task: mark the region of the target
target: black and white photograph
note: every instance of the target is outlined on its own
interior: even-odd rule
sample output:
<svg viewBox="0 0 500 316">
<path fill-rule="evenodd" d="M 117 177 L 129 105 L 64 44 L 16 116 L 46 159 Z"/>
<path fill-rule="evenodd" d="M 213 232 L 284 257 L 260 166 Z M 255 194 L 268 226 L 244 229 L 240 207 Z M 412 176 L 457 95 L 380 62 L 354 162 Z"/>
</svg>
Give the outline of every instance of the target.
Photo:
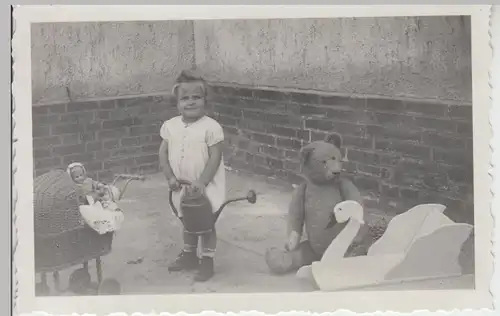
<svg viewBox="0 0 500 316">
<path fill-rule="evenodd" d="M 318 295 L 322 308 L 342 308 L 361 311 L 490 307 L 492 217 L 490 207 L 489 84 L 488 6 L 437 7 L 425 6 L 384 8 L 379 6 L 358 11 L 334 6 L 304 9 L 256 6 L 252 8 L 224 7 L 216 19 L 205 9 L 180 8 L 177 19 L 169 6 L 133 6 L 38 7 L 18 7 L 14 45 L 15 153 L 16 222 L 18 245 L 16 262 L 21 309 L 87 313 L 127 306 L 145 312 L 171 305 L 150 301 L 175 300 L 182 312 L 197 299 L 205 299 L 201 310 L 243 308 L 262 311 L 261 305 L 230 305 L 258 293 L 269 303 L 281 297 L 273 308 L 296 310 L 312 295 Z M 302 305 L 310 311 L 314 303 Z"/>
</svg>

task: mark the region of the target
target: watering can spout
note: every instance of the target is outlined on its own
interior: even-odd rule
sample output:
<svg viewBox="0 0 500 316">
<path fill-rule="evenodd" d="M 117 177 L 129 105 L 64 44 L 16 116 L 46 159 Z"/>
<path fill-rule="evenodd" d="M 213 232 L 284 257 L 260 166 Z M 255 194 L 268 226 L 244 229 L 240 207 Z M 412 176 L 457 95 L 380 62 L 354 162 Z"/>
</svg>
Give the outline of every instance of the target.
<svg viewBox="0 0 500 316">
<path fill-rule="evenodd" d="M 234 202 L 241 201 L 245 200 L 252 204 L 255 204 L 257 200 L 257 195 L 255 191 L 250 189 L 245 197 L 236 198 L 228 200 L 222 204 L 215 214 L 215 221 L 217 221 L 217 220 L 225 206 L 226 206 L 230 203 Z"/>
</svg>

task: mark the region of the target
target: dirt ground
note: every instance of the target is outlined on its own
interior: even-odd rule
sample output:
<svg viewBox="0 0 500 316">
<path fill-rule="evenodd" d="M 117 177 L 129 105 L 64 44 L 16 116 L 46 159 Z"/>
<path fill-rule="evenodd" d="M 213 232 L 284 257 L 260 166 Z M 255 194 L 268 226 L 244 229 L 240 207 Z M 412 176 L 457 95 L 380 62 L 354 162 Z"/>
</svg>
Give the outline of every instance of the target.
<svg viewBox="0 0 500 316">
<path fill-rule="evenodd" d="M 227 175 L 227 198 L 245 197 L 249 189 L 254 189 L 258 195 L 256 205 L 243 201 L 227 205 L 217 223 L 218 242 L 215 263 L 215 276 L 206 283 L 196 283 L 192 281 L 192 273 L 181 272 L 169 273 L 167 267 L 177 256 L 182 246 L 181 225 L 168 206 L 168 187 L 161 174 L 152 175 L 144 182 L 134 181 L 130 183 L 120 204 L 125 214 L 125 221 L 122 227 L 115 235 L 112 252 L 103 258 L 103 278 L 114 278 L 120 282 L 123 294 L 154 294 L 224 292 L 228 293 L 271 292 L 291 292 L 308 291 L 312 289 L 298 282 L 294 274 L 283 276 L 277 276 L 270 274 L 264 259 L 265 250 L 271 246 L 284 246 L 286 225 L 285 216 L 293 188 L 283 183 L 254 176 L 244 175 L 228 170 Z M 74 269 L 61 273 L 61 280 L 63 288 L 67 285 L 68 276 Z M 95 264 L 90 262 L 92 277 L 96 281 Z M 382 214 L 374 213 L 375 218 L 367 220 L 378 220 Z"/>
<path fill-rule="evenodd" d="M 262 178 L 244 175 L 228 170 L 227 175 L 227 198 L 245 197 L 249 189 L 254 189 L 258 195 L 256 204 L 251 204 L 245 201 L 235 202 L 225 207 L 217 223 L 218 242 L 215 263 L 215 276 L 207 283 L 193 283 L 191 273 L 181 272 L 169 273 L 167 267 L 177 256 L 182 246 L 181 225 L 168 206 L 168 187 L 161 174 L 152 175 L 144 182 L 134 181 L 130 183 L 120 204 L 125 214 L 125 220 L 121 228 L 115 235 L 112 253 L 102 258 L 104 278 L 116 278 L 121 284 L 123 294 L 157 294 L 180 293 L 221 292 L 297 292 L 305 289 L 297 281 L 293 275 L 274 276 L 269 273 L 264 258 L 265 249 L 274 245 L 283 246 L 285 238 L 285 215 L 293 188 L 277 182 L 264 181 Z M 61 274 L 62 287 L 72 269 Z M 90 270 L 95 281 L 95 269 Z M 94 268 L 94 264 L 90 263 L 89 267 Z"/>
</svg>

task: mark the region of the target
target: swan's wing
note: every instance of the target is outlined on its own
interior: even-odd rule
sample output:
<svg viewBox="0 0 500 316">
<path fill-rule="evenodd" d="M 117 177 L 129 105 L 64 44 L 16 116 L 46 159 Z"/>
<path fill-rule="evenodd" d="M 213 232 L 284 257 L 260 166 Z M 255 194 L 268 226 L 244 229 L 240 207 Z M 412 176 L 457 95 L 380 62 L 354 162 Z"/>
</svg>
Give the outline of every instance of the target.
<svg viewBox="0 0 500 316">
<path fill-rule="evenodd" d="M 368 256 L 395 253 L 404 253 L 418 236 L 423 228 L 428 232 L 432 231 L 440 227 L 442 222 L 440 218 L 445 215 L 442 214 L 446 206 L 438 204 L 422 204 L 414 207 L 406 212 L 396 216 L 389 223 L 385 232 L 370 248 L 368 252 Z"/>
<path fill-rule="evenodd" d="M 415 242 L 411 244 L 409 251 L 407 252 L 403 261 L 389 272 L 386 277 L 388 279 L 403 279 L 421 277 L 444 277 L 458 275 L 462 272 L 459 262 L 459 255 L 462 246 L 469 236 L 472 230 L 472 226 L 468 224 L 451 224 L 445 225 L 426 235 L 418 238 Z"/>
</svg>

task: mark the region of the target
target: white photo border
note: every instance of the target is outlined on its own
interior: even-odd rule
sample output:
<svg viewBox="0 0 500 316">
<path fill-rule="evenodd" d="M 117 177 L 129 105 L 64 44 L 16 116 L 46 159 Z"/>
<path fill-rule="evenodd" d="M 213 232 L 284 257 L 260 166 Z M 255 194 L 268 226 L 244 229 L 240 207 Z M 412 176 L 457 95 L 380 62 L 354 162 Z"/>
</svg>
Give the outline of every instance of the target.
<svg viewBox="0 0 500 316">
<path fill-rule="evenodd" d="M 15 307 L 18 313 L 31 313 L 37 311 L 55 314 L 91 313 L 95 314 L 126 313 L 146 313 L 167 311 L 171 313 L 199 313 L 203 311 L 229 312 L 256 311 L 275 314 L 288 311 L 329 312 L 340 309 L 355 312 L 391 311 L 410 312 L 417 310 L 437 311 L 442 310 L 493 308 L 490 284 L 493 271 L 492 241 L 493 223 L 491 208 L 491 179 L 489 175 L 491 159 L 490 140 L 492 134 L 489 115 L 491 90 L 488 72 L 491 60 L 489 25 L 490 5 L 430 6 L 426 5 L 322 6 L 239 6 L 213 6 L 149 6 L 145 5 L 89 6 L 19 6 L 14 11 L 15 26 L 13 42 L 14 76 L 13 90 L 15 106 L 14 115 L 15 128 L 14 137 L 18 139 L 13 149 L 16 153 L 14 160 L 15 176 L 14 232 L 17 243 L 14 255 L 15 282 L 17 286 L 17 296 Z M 313 18 L 395 16 L 421 16 L 425 15 L 441 16 L 450 15 L 471 15 L 472 35 L 473 117 L 474 147 L 474 190 L 475 218 L 476 290 L 410 291 L 399 292 L 387 291 L 374 292 L 294 293 L 218 294 L 195 294 L 75 297 L 52 297 L 40 298 L 34 296 L 33 221 L 32 170 L 33 160 L 32 153 L 30 24 L 42 22 L 91 21 L 125 21 L 144 20 L 276 18 Z"/>
</svg>

